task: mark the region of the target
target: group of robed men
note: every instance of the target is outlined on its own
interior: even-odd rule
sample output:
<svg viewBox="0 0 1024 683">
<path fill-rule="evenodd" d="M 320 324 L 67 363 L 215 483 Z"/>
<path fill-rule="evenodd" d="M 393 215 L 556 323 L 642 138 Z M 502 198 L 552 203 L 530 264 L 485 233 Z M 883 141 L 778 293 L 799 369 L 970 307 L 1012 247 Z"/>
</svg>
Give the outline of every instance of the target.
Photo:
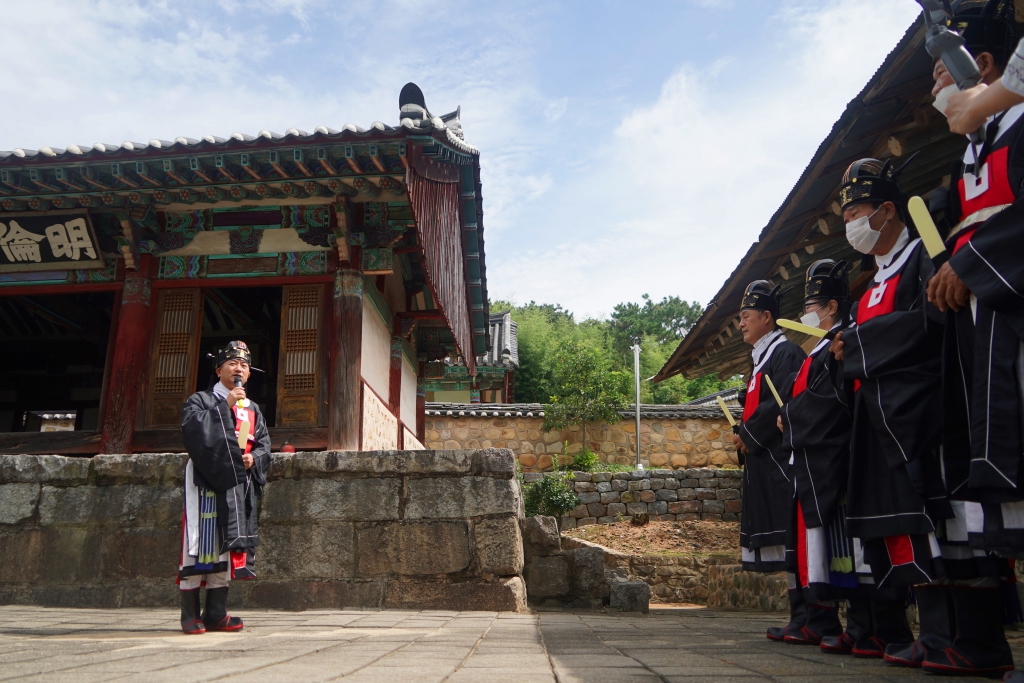
<svg viewBox="0 0 1024 683">
<path fill-rule="evenodd" d="M 745 469 L 741 543 L 744 568 L 761 572 L 788 571 L 791 618 L 786 628 L 769 628 L 767 638 L 944 673 L 997 675 L 1014 669 L 1003 620 L 1021 619 L 1012 563 L 1024 555 L 1024 201 L 1017 199 L 1024 183 L 1024 104 L 1016 105 L 989 119 L 984 144 L 970 144 L 953 170 L 948 192 L 932 192 L 932 208 L 944 207 L 942 226 L 949 259 L 937 270 L 908 215 L 907 200 L 892 162 L 863 158 L 847 168 L 838 197 L 849 243 L 878 269 L 857 302 L 852 300 L 845 261 L 818 260 L 805 271 L 803 323 L 827 333 L 807 355 L 778 330 L 780 287 L 765 279 L 748 284 L 742 301 L 739 328 L 752 350 L 752 367 L 742 399 L 743 416 L 733 438 Z M 1012 0 L 955 4 L 953 22 L 989 84 L 997 81 L 1014 58 L 1017 36 Z M 921 634 L 915 639 L 905 614 L 909 602 L 916 601 Z M 953 82 L 940 61 L 935 62 L 936 94 Z M 846 600 L 847 623 L 844 629 L 837 611 L 838 600 Z"/>
</svg>

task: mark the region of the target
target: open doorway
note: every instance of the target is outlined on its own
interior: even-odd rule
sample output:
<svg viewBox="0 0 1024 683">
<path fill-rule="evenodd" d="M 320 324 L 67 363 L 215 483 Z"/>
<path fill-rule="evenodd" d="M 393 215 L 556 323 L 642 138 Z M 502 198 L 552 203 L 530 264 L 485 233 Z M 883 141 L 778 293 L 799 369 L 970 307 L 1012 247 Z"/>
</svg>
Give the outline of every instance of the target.
<svg viewBox="0 0 1024 683">
<path fill-rule="evenodd" d="M 78 294 L 58 294 L 35 296 L 0 296 L 0 428 L 0 432 L 40 430 L 39 413 L 72 414 L 74 430 L 95 431 L 97 427 L 114 300 L 114 293 L 98 292 Z M 73 424 L 67 419 L 61 429 L 69 429 Z"/>
<path fill-rule="evenodd" d="M 247 387 L 247 395 L 259 405 L 268 427 L 275 427 L 282 296 L 282 287 L 234 287 L 204 289 L 204 310 L 196 385 L 197 390 L 208 390 L 216 380 L 213 370 L 213 361 L 206 354 L 215 354 L 231 340 L 241 340 L 247 344 L 252 354 L 252 364 L 265 372 L 252 372 Z"/>
</svg>

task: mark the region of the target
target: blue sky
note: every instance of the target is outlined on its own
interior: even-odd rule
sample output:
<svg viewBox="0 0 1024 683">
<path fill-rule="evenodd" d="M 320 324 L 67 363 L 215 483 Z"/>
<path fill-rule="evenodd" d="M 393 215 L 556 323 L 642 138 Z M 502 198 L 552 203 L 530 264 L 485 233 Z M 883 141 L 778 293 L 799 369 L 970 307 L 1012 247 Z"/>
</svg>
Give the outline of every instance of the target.
<svg viewBox="0 0 1024 683">
<path fill-rule="evenodd" d="M 4 5 L 4 56 L 0 64 L 0 149 L 114 143 L 297 128 L 397 122 L 399 90 L 408 81 L 419 83 L 434 114 L 461 107 L 466 139 L 481 150 L 489 292 L 492 299 L 559 303 L 580 316 L 606 316 L 617 302 L 672 295 L 707 303 L 774 212 L 841 111 L 876 69 L 920 10 L 914 0 L 686 0 L 621 3 L 600 0 L 446 3 L 407 1 L 250 0 L 131 2 L 37 0 Z"/>
</svg>

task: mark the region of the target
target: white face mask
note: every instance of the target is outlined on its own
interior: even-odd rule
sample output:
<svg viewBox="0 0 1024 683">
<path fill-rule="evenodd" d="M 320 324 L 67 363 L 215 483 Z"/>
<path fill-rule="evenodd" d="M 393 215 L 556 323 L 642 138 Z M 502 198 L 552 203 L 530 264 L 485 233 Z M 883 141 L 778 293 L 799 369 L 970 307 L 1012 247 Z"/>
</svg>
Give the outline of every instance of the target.
<svg viewBox="0 0 1024 683">
<path fill-rule="evenodd" d="M 821 322 L 821 319 L 817 311 L 813 311 L 803 315 L 800 320 L 801 323 L 808 326 L 818 328 Z"/>
<path fill-rule="evenodd" d="M 870 223 L 870 218 L 874 216 L 880 209 L 876 209 L 872 214 L 858 218 L 846 224 L 846 236 L 849 242 L 854 249 L 863 254 L 869 254 L 879 239 L 881 229 L 884 228 L 888 220 L 877 231 L 871 228 Z"/>
<path fill-rule="evenodd" d="M 959 89 L 954 83 L 942 89 L 939 93 L 936 94 L 933 106 L 945 116 L 945 112 L 947 107 L 950 96 L 955 93 L 959 92 Z"/>
</svg>

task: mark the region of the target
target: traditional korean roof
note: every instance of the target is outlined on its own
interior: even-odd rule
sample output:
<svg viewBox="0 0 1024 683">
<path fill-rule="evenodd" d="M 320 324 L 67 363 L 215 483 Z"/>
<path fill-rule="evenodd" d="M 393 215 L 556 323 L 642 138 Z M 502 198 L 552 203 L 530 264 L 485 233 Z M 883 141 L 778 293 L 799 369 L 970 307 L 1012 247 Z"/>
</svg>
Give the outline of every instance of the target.
<svg viewBox="0 0 1024 683">
<path fill-rule="evenodd" d="M 290 127 L 283 134 L 263 129 L 254 135 L 236 132 L 226 137 L 210 136 L 143 141 L 0 151 L 0 219 L 12 212 L 62 211 L 88 209 L 91 214 L 114 214 L 125 235 L 115 237 L 129 269 L 140 253 L 160 254 L 168 251 L 159 233 L 167 229 L 166 215 L 265 206 L 316 205 L 349 206 L 350 202 L 411 204 L 418 235 L 402 249 L 420 249 L 435 308 L 451 332 L 458 350 L 470 365 L 490 348 L 484 251 L 479 150 L 464 140 L 460 109 L 437 117 L 427 109 L 421 90 L 410 82 L 401 91 L 397 127 L 377 121 L 365 128 L 349 123 L 337 130 L 322 125 L 309 132 Z M 345 230 L 331 223 L 308 249 L 330 249 Z M 400 231 L 388 244 L 362 246 L 389 248 L 401 235 Z M 191 223 L 209 222 L 192 218 Z"/>
<path fill-rule="evenodd" d="M 500 366 L 507 365 L 512 368 L 519 369 L 517 323 L 511 320 L 510 311 L 492 313 L 489 318 L 490 338 L 490 348 L 487 353 L 478 359 L 479 365 Z M 504 359 L 507 352 L 508 360 Z"/>
<path fill-rule="evenodd" d="M 799 179 L 750 248 L 653 381 L 660 381 L 678 374 L 693 378 L 715 373 L 722 379 L 748 370 L 751 352 L 738 331 L 738 314 L 744 286 L 755 279 L 768 279 L 786 288 L 796 286 L 796 290 L 783 299 L 781 315 L 787 318 L 799 317 L 804 272 L 813 261 L 824 258 L 845 259 L 851 264 L 850 281 L 855 297 L 862 293 L 874 271 L 861 270 L 861 256 L 848 244 L 836 199 L 843 173 L 851 163 L 863 157 L 893 158 L 898 164 L 919 153 L 900 178 L 907 192 L 925 197 L 940 184 L 947 184 L 951 165 L 964 152 L 964 138 L 950 134 L 945 119 L 931 107 L 932 61 L 924 49 L 924 22 L 919 16 L 858 95 L 851 101 L 811 159 Z M 806 336 L 786 332 L 796 343 L 805 343 Z"/>
<path fill-rule="evenodd" d="M 485 404 L 468 404 L 433 402 L 426 402 L 425 407 L 427 417 L 500 417 L 504 418 L 527 417 L 544 417 L 545 405 L 538 403 Z M 641 417 L 663 419 L 713 419 L 724 417 L 717 403 L 713 409 L 700 406 L 684 405 L 641 404 Z M 635 405 L 631 403 L 628 409 L 619 412 L 624 419 L 635 416 Z M 738 408 L 730 406 L 734 415 L 739 416 L 742 411 Z"/>
<path fill-rule="evenodd" d="M 726 405 L 734 406 L 738 405 L 739 392 L 743 388 L 738 386 L 726 389 L 722 391 L 703 396 L 681 404 L 685 406 L 708 407 L 714 409 L 718 409 L 719 405 L 716 399 L 720 398 L 728 404 Z"/>
</svg>

